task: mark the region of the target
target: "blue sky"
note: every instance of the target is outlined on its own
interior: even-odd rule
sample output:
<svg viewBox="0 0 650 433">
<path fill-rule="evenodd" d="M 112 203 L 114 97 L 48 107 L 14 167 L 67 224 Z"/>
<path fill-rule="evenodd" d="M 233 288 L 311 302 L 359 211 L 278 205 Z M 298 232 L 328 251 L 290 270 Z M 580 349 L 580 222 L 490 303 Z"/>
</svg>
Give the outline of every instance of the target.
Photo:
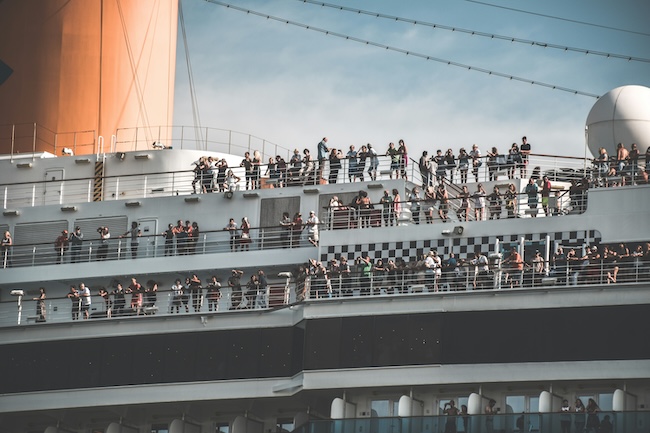
<svg viewBox="0 0 650 433">
<path fill-rule="evenodd" d="M 477 143 L 483 152 L 493 145 L 503 151 L 526 135 L 533 146 L 533 153 L 584 156 L 584 127 L 586 118 L 596 99 L 466 70 L 354 42 L 251 15 L 201 0 L 182 0 L 182 4 L 202 126 L 246 132 L 290 148 L 314 148 L 322 136 L 328 136 L 330 145 L 341 149 L 371 143 L 382 152 L 390 141 L 405 140 L 411 157 L 417 159 L 423 150 L 455 149 Z M 633 62 L 512 43 L 346 12 L 292 0 L 231 0 L 233 5 L 386 45 L 473 66 L 598 95 L 625 84 L 650 85 L 650 63 Z M 540 1 L 484 0 L 491 4 L 567 19 L 558 20 L 463 0 L 332 0 L 327 3 L 455 27 L 590 50 L 650 58 L 650 36 L 573 23 L 565 20 L 575 20 L 649 34 L 650 1 L 644 0 L 552 0 Z M 179 33 L 174 125 L 193 125 L 185 55 Z"/>
</svg>

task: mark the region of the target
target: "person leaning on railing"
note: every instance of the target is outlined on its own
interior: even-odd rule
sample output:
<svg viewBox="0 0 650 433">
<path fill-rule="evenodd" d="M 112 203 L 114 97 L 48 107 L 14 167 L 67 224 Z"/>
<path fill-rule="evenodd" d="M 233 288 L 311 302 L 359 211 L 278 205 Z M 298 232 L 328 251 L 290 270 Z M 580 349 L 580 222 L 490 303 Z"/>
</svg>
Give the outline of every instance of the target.
<svg viewBox="0 0 650 433">
<path fill-rule="evenodd" d="M 5 231 L 2 240 L 0 240 L 0 252 L 2 256 L 3 267 L 11 267 L 11 248 L 13 245 L 13 240 L 9 231 Z"/>
</svg>

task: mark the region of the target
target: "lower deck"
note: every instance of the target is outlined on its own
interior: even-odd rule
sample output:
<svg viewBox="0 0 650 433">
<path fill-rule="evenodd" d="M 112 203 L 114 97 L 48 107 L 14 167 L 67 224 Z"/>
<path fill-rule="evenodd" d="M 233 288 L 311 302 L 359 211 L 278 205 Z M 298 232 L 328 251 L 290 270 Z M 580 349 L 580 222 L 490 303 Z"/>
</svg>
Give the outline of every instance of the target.
<svg viewBox="0 0 650 433">
<path fill-rule="evenodd" d="M 467 430 L 462 417 L 456 418 L 457 431 L 488 432 L 484 408 L 490 398 L 496 401 L 494 431 L 517 432 L 517 421 L 523 414 L 526 431 L 555 432 L 563 419 L 559 414 L 561 402 L 593 399 L 601 407 L 600 420 L 609 415 L 616 432 L 636 433 L 647 429 L 650 380 L 650 348 L 641 342 L 648 331 L 647 319 L 650 309 L 646 284 L 623 284 L 576 287 L 425 293 L 316 299 L 277 309 L 228 311 L 210 314 L 157 315 L 18 326 L 0 329 L 3 354 L 0 400 L 0 431 L 44 431 L 50 425 L 71 432 L 155 431 L 240 432 L 296 431 L 303 432 L 444 432 L 449 419 L 441 410 L 452 399 L 458 407 L 467 406 Z"/>
</svg>

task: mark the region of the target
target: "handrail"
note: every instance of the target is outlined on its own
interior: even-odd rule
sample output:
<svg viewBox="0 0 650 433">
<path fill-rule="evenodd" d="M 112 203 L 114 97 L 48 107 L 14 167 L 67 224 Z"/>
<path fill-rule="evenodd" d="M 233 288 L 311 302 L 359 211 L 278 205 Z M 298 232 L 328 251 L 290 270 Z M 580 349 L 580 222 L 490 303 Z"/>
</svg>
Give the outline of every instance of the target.
<svg viewBox="0 0 650 433">
<path fill-rule="evenodd" d="M 422 431 L 412 426 L 431 425 L 440 427 L 434 431 L 484 432 L 482 431 L 556 433 L 560 431 L 582 431 L 586 425 L 588 429 L 583 431 L 630 432 L 637 430 L 632 427 L 638 424 L 646 425 L 650 420 L 650 414 L 646 411 L 615 411 L 599 410 L 595 413 L 559 412 L 544 412 L 534 411 L 518 413 L 471 414 L 459 412 L 455 415 L 443 414 L 443 410 L 434 406 L 435 414 L 422 416 L 386 416 L 358 418 L 328 419 L 312 419 L 294 430 L 295 433 L 307 433 L 319 431 L 382 431 L 409 432 Z"/>
<path fill-rule="evenodd" d="M 240 227 L 233 235 L 227 229 L 209 230 L 201 230 L 198 237 L 174 238 L 171 243 L 166 242 L 163 234 L 139 237 L 137 245 L 133 249 L 130 237 L 112 237 L 103 242 L 100 237 L 85 238 L 79 247 L 69 244 L 64 248 L 56 248 L 53 241 L 37 243 L 15 243 L 10 247 L 2 251 L 0 258 L 0 269 L 104 261 L 123 260 L 137 258 L 150 258 L 170 256 L 197 255 L 289 248 L 298 248 L 313 247 L 303 229 L 288 232 L 279 226 L 269 226 L 267 227 L 251 227 L 249 238 L 243 240 Z"/>
<path fill-rule="evenodd" d="M 55 132 L 45 126 L 35 123 L 17 123 L 13 124 L 0 124 L 0 131 L 10 126 L 11 130 L 7 132 L 11 143 L 10 150 L 11 148 L 10 159 L 12 162 L 17 154 L 31 153 L 33 159 L 36 153 L 37 143 L 44 143 L 44 148 L 50 148 L 53 155 L 60 154 L 59 149 L 66 147 L 70 147 L 76 154 L 79 148 L 85 148 L 89 146 L 92 154 L 96 143 L 96 130 L 89 130 L 62 132 Z M 90 137 L 79 144 L 78 137 L 91 135 Z M 0 132 L 0 143 L 6 139 L 3 132 Z M 25 152 L 25 148 L 31 149 Z"/>
<path fill-rule="evenodd" d="M 602 260 L 588 265 L 576 264 L 565 265 L 556 263 L 549 270 L 537 271 L 534 266 L 525 265 L 522 273 L 511 267 L 505 267 L 499 260 L 489 265 L 488 273 L 478 273 L 476 265 L 463 260 L 456 266 L 444 266 L 438 271 L 424 268 L 419 262 L 405 263 L 391 271 L 377 271 L 365 272 L 354 268 L 349 274 L 318 275 L 314 274 L 300 274 L 287 278 L 284 284 L 278 282 L 276 276 L 268 275 L 271 280 L 265 289 L 247 285 L 247 275 L 241 278 L 241 292 L 229 288 L 227 281 L 222 280 L 219 294 L 212 292 L 206 282 L 201 286 L 185 290 L 182 299 L 174 298 L 170 287 L 158 287 L 156 292 L 152 291 L 155 276 L 148 276 L 150 281 L 141 282 L 143 298 L 139 305 L 132 306 L 138 299 L 127 290 L 128 283 L 124 283 L 124 312 L 118 309 L 115 287 L 106 287 L 107 293 L 103 298 L 96 289 L 91 292 L 92 313 L 96 318 L 127 317 L 146 317 L 179 314 L 203 314 L 235 310 L 272 309 L 302 302 L 320 302 L 337 298 L 355 300 L 380 296 L 402 297 L 415 295 L 424 296 L 447 296 L 461 293 L 465 296 L 487 291 L 546 290 L 550 287 L 586 287 L 607 285 L 613 288 L 621 284 L 646 284 L 650 279 L 650 264 L 639 258 L 632 261 L 619 263 L 616 272 L 617 282 L 612 281 L 613 265 Z M 81 318 L 73 310 L 70 316 L 71 299 L 66 296 L 46 297 L 44 314 L 33 316 L 27 315 L 20 324 L 69 322 Z M 0 326 L 15 326 L 15 299 L 0 302 Z M 21 299 L 28 310 L 40 312 L 39 300 Z M 228 269 L 205 270 L 212 275 L 227 275 Z M 112 278 L 107 275 L 106 280 L 114 284 L 121 276 Z"/>
</svg>

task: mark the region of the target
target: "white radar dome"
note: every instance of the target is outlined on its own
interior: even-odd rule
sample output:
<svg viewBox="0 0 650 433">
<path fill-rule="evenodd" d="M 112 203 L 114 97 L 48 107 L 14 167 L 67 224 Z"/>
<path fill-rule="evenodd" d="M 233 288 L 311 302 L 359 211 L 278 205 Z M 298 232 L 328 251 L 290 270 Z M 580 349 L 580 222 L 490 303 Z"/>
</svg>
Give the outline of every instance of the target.
<svg viewBox="0 0 650 433">
<path fill-rule="evenodd" d="M 645 153 L 650 144 L 650 88 L 637 85 L 628 85 L 613 89 L 601 97 L 594 105 L 589 113 L 586 123 L 586 128 L 588 147 L 593 155 L 598 155 L 599 148 L 604 147 L 610 156 L 615 156 L 617 143 L 621 143 L 629 150 L 632 143 L 636 143 L 641 154 Z"/>
</svg>

